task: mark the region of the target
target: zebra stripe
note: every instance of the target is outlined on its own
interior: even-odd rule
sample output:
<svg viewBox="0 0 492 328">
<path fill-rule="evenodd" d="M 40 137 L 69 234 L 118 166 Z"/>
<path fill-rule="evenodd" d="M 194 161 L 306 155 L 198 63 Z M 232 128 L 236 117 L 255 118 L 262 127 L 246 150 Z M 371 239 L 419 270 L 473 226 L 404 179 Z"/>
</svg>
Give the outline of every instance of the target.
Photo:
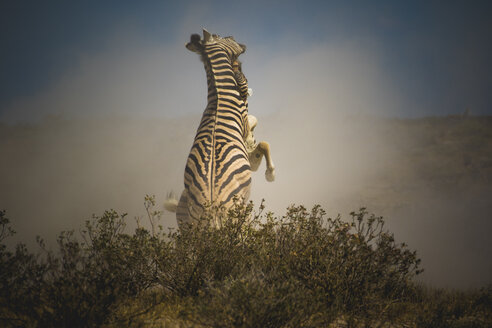
<svg viewBox="0 0 492 328">
<path fill-rule="evenodd" d="M 221 38 L 215 35 L 209 39 L 201 40 L 196 36 L 192 36 L 186 48 L 200 54 L 207 76 L 208 93 L 207 98 L 208 104 L 204 111 L 192 146 L 186 164 L 184 176 L 185 189 L 182 194 L 178 204 L 176 212 L 178 223 L 192 223 L 194 219 L 199 219 L 203 213 L 205 205 L 223 206 L 227 208 L 232 205 L 234 196 L 245 199 L 249 198 L 251 179 L 251 169 L 245 144 L 246 133 L 249 129 L 247 117 L 248 112 L 247 93 L 248 87 L 246 78 L 242 73 L 238 57 L 244 50 L 244 46 L 239 45 L 232 37 Z"/>
</svg>

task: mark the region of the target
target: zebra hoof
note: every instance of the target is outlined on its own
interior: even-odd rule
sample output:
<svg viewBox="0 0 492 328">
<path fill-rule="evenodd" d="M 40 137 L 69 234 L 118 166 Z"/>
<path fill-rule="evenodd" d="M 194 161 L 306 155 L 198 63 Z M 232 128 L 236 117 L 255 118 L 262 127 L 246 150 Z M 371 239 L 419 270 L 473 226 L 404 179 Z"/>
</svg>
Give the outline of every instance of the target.
<svg viewBox="0 0 492 328">
<path fill-rule="evenodd" d="M 275 172 L 274 168 L 272 169 L 267 169 L 265 173 L 266 180 L 270 182 L 273 182 L 275 179 Z"/>
</svg>

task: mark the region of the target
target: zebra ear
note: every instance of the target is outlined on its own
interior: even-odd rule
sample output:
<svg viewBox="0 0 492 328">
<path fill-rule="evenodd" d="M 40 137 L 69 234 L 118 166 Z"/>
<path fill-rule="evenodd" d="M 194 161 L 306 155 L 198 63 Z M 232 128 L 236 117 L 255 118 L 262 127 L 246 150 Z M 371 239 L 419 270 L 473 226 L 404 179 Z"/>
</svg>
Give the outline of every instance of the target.
<svg viewBox="0 0 492 328">
<path fill-rule="evenodd" d="M 240 44 L 238 45 L 242 48 L 242 52 L 240 53 L 244 53 L 246 50 L 246 45 Z"/>
<path fill-rule="evenodd" d="M 203 29 L 203 38 L 205 43 L 207 43 L 211 41 L 212 41 L 212 36 L 204 27 Z"/>
</svg>

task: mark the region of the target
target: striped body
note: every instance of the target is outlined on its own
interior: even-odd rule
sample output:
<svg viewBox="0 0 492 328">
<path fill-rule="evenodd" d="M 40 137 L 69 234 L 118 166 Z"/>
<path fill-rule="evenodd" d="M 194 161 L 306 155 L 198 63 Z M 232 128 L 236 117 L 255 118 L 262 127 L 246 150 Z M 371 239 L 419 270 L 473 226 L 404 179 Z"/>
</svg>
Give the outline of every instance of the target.
<svg viewBox="0 0 492 328">
<path fill-rule="evenodd" d="M 200 218 L 206 205 L 230 207 L 233 203 L 234 195 L 245 200 L 249 198 L 251 179 L 251 170 L 248 155 L 244 141 L 248 130 L 248 106 L 246 98 L 242 95 L 241 91 L 247 88 L 247 82 L 242 73 L 232 69 L 232 65 L 240 54 L 244 51 L 244 47 L 235 42 L 233 38 L 221 38 L 217 36 L 209 36 L 211 40 L 197 40 L 196 36 L 192 36 L 191 41 L 186 47 L 190 50 L 199 53 L 204 64 L 207 76 L 208 92 L 208 103 L 204 112 L 186 163 L 184 178 L 184 189 L 177 207 L 177 219 L 179 224 L 190 223 Z"/>
</svg>

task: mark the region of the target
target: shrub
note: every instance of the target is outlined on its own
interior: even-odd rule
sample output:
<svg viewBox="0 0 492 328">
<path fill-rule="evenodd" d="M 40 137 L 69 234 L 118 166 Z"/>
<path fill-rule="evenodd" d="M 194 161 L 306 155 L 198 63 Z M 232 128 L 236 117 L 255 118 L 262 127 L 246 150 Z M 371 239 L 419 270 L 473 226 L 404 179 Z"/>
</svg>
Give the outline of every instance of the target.
<svg viewBox="0 0 492 328">
<path fill-rule="evenodd" d="M 309 212 L 302 206 L 292 206 L 281 220 L 276 220 L 270 212 L 263 221 L 260 215 L 253 216 L 251 220 L 241 220 L 251 216 L 252 204 L 237 206 L 234 211 L 229 213 L 230 220 L 219 230 L 211 229 L 204 225 L 198 225 L 185 233 L 194 234 L 184 238 L 194 243 L 186 246 L 189 256 L 183 256 L 182 261 L 194 262 L 198 260 L 200 264 L 185 266 L 190 269 L 185 276 L 193 276 L 196 282 L 193 289 L 194 296 L 198 291 L 195 313 L 199 313 L 198 322 L 205 325 L 238 327 L 269 326 L 294 326 L 327 323 L 342 315 L 348 322 L 371 322 L 392 320 L 397 304 L 407 300 L 412 289 L 411 278 L 420 272 L 418 258 L 402 244 L 396 244 L 392 235 L 384 231 L 382 218 L 368 215 L 364 208 L 352 215 L 352 222 L 347 223 L 338 218 L 324 220 L 325 212 L 317 205 Z"/>
<path fill-rule="evenodd" d="M 460 327 L 479 328 L 492 327 L 492 286 L 472 291 L 463 291 L 439 289 L 433 289 L 423 286 L 419 286 L 416 290 L 416 294 L 413 300 L 415 307 L 415 321 L 418 327 L 437 327 L 435 328 L 446 327 L 456 328 Z"/>
<path fill-rule="evenodd" d="M 82 233 L 83 242 L 76 241 L 73 231 L 60 233 L 57 241 L 58 247 L 57 252 L 47 251 L 43 240 L 39 238 L 38 242 L 43 252 L 36 256 L 29 253 L 23 243 L 17 246 L 15 253 L 9 252 L 3 244 L 0 249 L 2 273 L 0 277 L 0 320 L 7 326 L 73 327 L 98 326 L 108 321 L 112 312 L 121 301 L 136 296 L 153 285 L 155 278 L 155 264 L 149 255 L 157 241 L 146 229 L 138 228 L 132 236 L 123 232 L 125 215 L 120 215 L 114 211 L 106 211 L 101 217 L 96 216 L 86 222 L 86 228 Z M 5 212 L 1 212 L 1 229 L 11 234 Z"/>
<path fill-rule="evenodd" d="M 159 224 L 160 212 L 154 210 L 155 200 L 147 195 L 145 202 L 151 230 L 139 226 L 131 233 L 125 233 L 126 215 L 111 210 L 86 222 L 79 241 L 72 231 L 59 234 L 57 252 L 47 251 L 42 239 L 37 240 L 43 252 L 36 255 L 29 253 L 25 245 L 19 244 L 12 253 L 2 242 L 14 233 L 4 211 L 0 212 L 0 323 L 4 326 L 79 327 L 104 326 L 147 326 L 149 321 L 170 324 L 230 327 L 317 327 L 342 323 L 348 327 L 375 326 L 390 322 L 403 322 L 421 327 L 482 327 L 489 323 L 491 297 L 490 289 L 466 296 L 428 291 L 412 283 L 413 277 L 421 272 L 418 256 L 404 244 L 396 243 L 392 234 L 384 230 L 383 218 L 368 214 L 364 208 L 351 214 L 350 220 L 325 218 L 325 212 L 318 205 L 309 211 L 302 206 L 291 206 L 284 217 L 277 218 L 271 213 L 263 213 L 263 203 L 255 213 L 252 203 L 236 203 L 218 229 L 212 228 L 209 223 L 215 212 L 211 211 L 194 225 L 177 231 L 164 232 Z"/>
<path fill-rule="evenodd" d="M 3 241 L 14 234 L 14 230 L 10 228 L 10 221 L 7 217 L 5 211 L 0 211 L 0 316 L 0 323 L 10 325 L 14 327 L 22 327 L 32 320 L 38 320 L 42 315 L 42 309 L 43 297 L 42 292 L 43 278 L 49 268 L 47 264 L 39 262 L 36 256 L 28 252 L 27 247 L 21 243 L 17 245 L 14 252 L 9 251 Z"/>
</svg>

